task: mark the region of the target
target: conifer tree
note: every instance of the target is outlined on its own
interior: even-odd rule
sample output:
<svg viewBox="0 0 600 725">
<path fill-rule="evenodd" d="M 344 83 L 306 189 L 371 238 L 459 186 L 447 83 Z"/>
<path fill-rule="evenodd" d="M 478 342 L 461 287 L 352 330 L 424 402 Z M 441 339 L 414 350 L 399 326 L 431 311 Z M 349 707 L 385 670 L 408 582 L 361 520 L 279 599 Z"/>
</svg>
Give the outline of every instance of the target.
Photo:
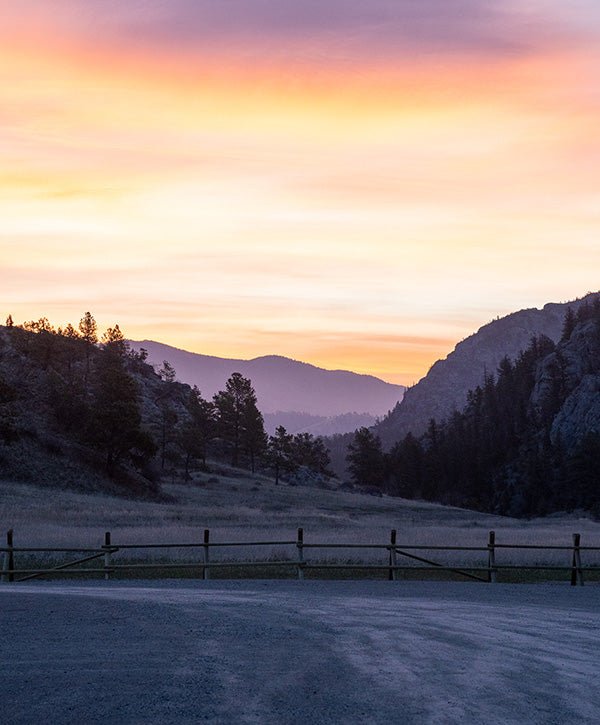
<svg viewBox="0 0 600 725">
<path fill-rule="evenodd" d="M 118 324 L 113 327 L 108 327 L 104 334 L 101 341 L 104 348 L 109 349 L 114 353 L 122 357 L 125 356 L 128 351 L 128 346 Z"/>
<path fill-rule="evenodd" d="M 268 440 L 267 460 L 275 475 L 275 484 L 279 485 L 280 476 L 287 473 L 291 473 L 298 469 L 298 465 L 293 454 L 293 436 L 287 432 L 284 426 L 277 426 L 274 436 L 270 436 Z"/>
<path fill-rule="evenodd" d="M 122 358 L 116 349 L 108 348 L 99 354 L 93 392 L 93 403 L 88 431 L 88 437 L 93 446 L 103 453 L 108 473 L 113 473 L 118 465 L 128 459 L 140 464 L 146 458 L 155 454 L 156 447 L 151 438 L 141 427 L 141 415 L 137 387 L 134 380 L 127 372 Z"/>
<path fill-rule="evenodd" d="M 348 469 L 353 481 L 357 484 L 382 488 L 384 483 L 385 469 L 384 456 L 380 439 L 376 436 L 366 427 L 361 427 L 356 431 L 353 442 L 348 447 L 348 453 L 347 457 Z"/>
<path fill-rule="evenodd" d="M 79 331 L 83 340 L 90 345 L 94 345 L 98 342 L 97 331 L 97 324 L 94 318 L 89 311 L 84 314 L 79 323 Z"/>
<path fill-rule="evenodd" d="M 176 372 L 173 366 L 166 360 L 164 360 L 162 368 L 157 371 L 162 380 L 168 383 L 173 383 L 176 379 Z M 146 356 L 148 351 L 143 351 L 146 352 Z"/>
<path fill-rule="evenodd" d="M 577 319 L 573 309 L 569 306 L 565 315 L 563 325 L 561 339 L 561 343 L 569 339 L 577 323 Z"/>
<path fill-rule="evenodd" d="M 189 417 L 181 426 L 179 430 L 179 445 L 184 455 L 185 477 L 187 481 L 190 476 L 190 466 L 192 461 L 200 459 L 205 465 L 208 445 L 214 434 L 215 420 L 215 412 L 214 405 L 202 397 L 198 388 L 194 386 L 189 396 L 186 407 Z"/>
<path fill-rule="evenodd" d="M 256 395 L 250 380 L 245 378 L 238 372 L 234 372 L 227 381 L 224 391 L 219 391 L 213 398 L 214 403 L 217 414 L 217 424 L 218 434 L 231 450 L 231 461 L 233 466 L 238 466 L 240 462 L 240 455 L 244 449 L 250 456 L 251 460 L 256 456 L 261 437 L 264 441 L 264 426 L 262 416 L 258 410 Z"/>
<path fill-rule="evenodd" d="M 331 477 L 329 452 L 321 437 L 315 437 L 307 432 L 294 435 L 292 442 L 292 454 L 293 458 L 298 465 L 306 467 L 313 471 Z"/>
<path fill-rule="evenodd" d="M 87 386 L 90 370 L 90 363 L 92 348 L 98 343 L 97 330 L 97 324 L 94 318 L 88 310 L 80 321 L 78 326 L 81 337 L 86 344 L 85 352 L 86 360 L 85 385 Z"/>
</svg>

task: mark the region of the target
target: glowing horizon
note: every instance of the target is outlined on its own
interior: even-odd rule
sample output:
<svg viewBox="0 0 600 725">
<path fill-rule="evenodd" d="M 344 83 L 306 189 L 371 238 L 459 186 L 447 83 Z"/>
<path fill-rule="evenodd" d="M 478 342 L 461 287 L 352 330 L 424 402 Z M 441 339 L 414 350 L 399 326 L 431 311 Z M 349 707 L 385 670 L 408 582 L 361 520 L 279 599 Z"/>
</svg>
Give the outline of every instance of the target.
<svg viewBox="0 0 600 725">
<path fill-rule="evenodd" d="M 298 4 L 288 0 L 233 0 L 228 4 L 191 0 L 124 5 L 109 1 L 26 0 L 0 10 L 0 258 L 3 312 L 19 322 L 46 316 L 55 324 L 76 323 L 89 308 L 102 328 L 118 322 L 129 337 L 153 339 L 200 353 L 241 358 L 277 353 L 326 367 L 352 369 L 410 385 L 459 341 L 490 320 L 521 308 L 572 299 L 599 288 L 597 274 L 600 243 L 600 101 L 596 81 L 600 65 L 600 12 L 591 0 L 578 0 L 567 10 L 556 0 L 537 0 L 524 11 L 516 1 L 482 7 L 474 0 L 405 2 L 334 0 Z"/>
</svg>

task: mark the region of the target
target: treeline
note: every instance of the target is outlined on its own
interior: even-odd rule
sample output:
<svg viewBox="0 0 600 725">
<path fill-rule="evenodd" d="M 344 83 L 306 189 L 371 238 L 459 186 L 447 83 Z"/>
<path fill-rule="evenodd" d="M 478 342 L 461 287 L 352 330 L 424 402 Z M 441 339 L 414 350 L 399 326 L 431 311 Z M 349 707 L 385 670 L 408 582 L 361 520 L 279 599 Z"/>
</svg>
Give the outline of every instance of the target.
<svg viewBox="0 0 600 725">
<path fill-rule="evenodd" d="M 0 442 L 7 447 L 23 438 L 39 437 L 41 427 L 46 438 L 48 433 L 55 433 L 84 450 L 94 451 L 110 476 L 120 475 L 124 469 L 132 468 L 148 479 L 156 482 L 164 475 L 181 475 L 188 480 L 194 467 L 206 467 L 208 457 L 229 461 L 231 465 L 272 472 L 277 481 L 304 468 L 316 475 L 330 475 L 328 452 L 321 439 L 308 434 L 289 435 L 284 428 L 279 428 L 274 436 L 267 435 L 251 381 L 235 372 L 211 401 L 204 399 L 199 389 L 177 382 L 174 368 L 166 361 L 158 371 L 148 364 L 146 350 L 134 351 L 128 346 L 118 325 L 108 329 L 100 337 L 94 317 L 87 311 L 76 327 L 54 328 L 46 318 L 17 325 L 8 317 L 0 341 Z"/>
<path fill-rule="evenodd" d="M 594 389 L 600 389 L 600 298 L 567 313 L 559 345 L 544 336 L 535 337 L 515 361 L 503 359 L 495 375 L 487 375 L 482 385 L 469 393 L 466 408 L 442 422 L 431 420 L 427 432 L 419 438 L 409 434 L 385 454 L 378 438 L 368 429 L 359 429 L 348 449 L 348 468 L 354 481 L 376 487 L 392 495 L 423 499 L 514 516 L 535 516 L 563 510 L 584 509 L 600 514 L 600 427 L 586 426 L 582 432 L 572 420 L 572 435 L 563 438 L 552 428 L 568 397 L 586 375 Z M 600 424 L 600 410 L 595 410 L 596 418 Z"/>
</svg>

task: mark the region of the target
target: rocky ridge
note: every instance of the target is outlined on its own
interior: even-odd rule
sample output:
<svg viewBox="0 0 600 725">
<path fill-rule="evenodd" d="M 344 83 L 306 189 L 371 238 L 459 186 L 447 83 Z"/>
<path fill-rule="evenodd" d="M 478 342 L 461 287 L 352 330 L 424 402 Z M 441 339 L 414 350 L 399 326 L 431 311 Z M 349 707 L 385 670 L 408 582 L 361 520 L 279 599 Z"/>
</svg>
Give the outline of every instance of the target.
<svg viewBox="0 0 600 725">
<path fill-rule="evenodd" d="M 411 388 L 406 390 L 403 398 L 387 417 L 373 428 L 387 449 L 410 432 L 417 436 L 424 433 L 431 418 L 441 422 L 456 410 L 462 410 L 466 404 L 468 392 L 482 384 L 487 374 L 495 374 L 501 360 L 505 357 L 513 360 L 528 346 L 533 336 L 545 335 L 556 343 L 560 339 L 567 309 L 574 310 L 600 296 L 597 291 L 573 302 L 547 304 L 541 309 L 528 309 L 519 311 L 486 324 L 475 333 L 459 343 L 446 358 L 435 363 L 424 378 Z"/>
</svg>

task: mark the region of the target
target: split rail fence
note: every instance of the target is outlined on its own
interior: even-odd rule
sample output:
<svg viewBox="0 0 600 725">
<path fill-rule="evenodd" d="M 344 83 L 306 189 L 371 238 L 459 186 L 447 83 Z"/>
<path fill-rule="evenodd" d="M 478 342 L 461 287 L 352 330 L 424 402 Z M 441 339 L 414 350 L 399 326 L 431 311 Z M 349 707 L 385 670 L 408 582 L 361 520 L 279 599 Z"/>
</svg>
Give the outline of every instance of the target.
<svg viewBox="0 0 600 725">
<path fill-rule="evenodd" d="M 582 565 L 582 554 L 600 551 L 600 546 L 581 546 L 581 534 L 573 533 L 571 545 L 519 544 L 497 543 L 494 530 L 489 532 L 487 544 L 480 546 L 421 545 L 398 543 L 396 530 L 392 530 L 388 542 L 371 544 L 353 543 L 310 543 L 305 541 L 303 528 L 299 528 L 295 539 L 280 541 L 223 542 L 210 540 L 210 529 L 205 529 L 202 541 L 190 543 L 117 544 L 112 540 L 110 531 L 105 533 L 104 543 L 97 547 L 22 547 L 14 545 L 13 529 L 6 533 L 6 545 L 0 549 L 2 556 L 1 582 L 24 582 L 35 578 L 62 575 L 96 575 L 108 580 L 114 573 L 144 571 L 197 570 L 200 578 L 208 581 L 212 571 L 231 569 L 262 569 L 266 567 L 289 568 L 298 579 L 304 579 L 305 573 L 312 570 L 335 571 L 352 570 L 353 573 L 380 571 L 387 572 L 388 580 L 398 580 L 400 572 L 447 572 L 462 578 L 496 584 L 500 572 L 513 570 L 530 571 L 565 572 L 572 586 L 584 585 L 584 574 L 600 571 L 600 565 Z M 225 548 L 278 547 L 283 546 L 295 549 L 295 557 L 287 559 L 214 560 L 210 554 Z M 131 561 L 118 564 L 118 554 L 134 551 L 168 550 L 183 549 L 201 553 L 192 561 L 136 563 Z M 515 564 L 497 563 L 497 553 L 506 550 L 565 552 L 565 564 Z M 348 563 L 320 561 L 308 556 L 316 550 L 380 551 L 386 558 L 379 563 Z M 78 558 L 52 566 L 18 567 L 16 560 L 24 555 L 30 558 L 36 554 L 79 554 Z M 480 564 L 458 565 L 440 562 L 429 558 L 443 552 L 480 552 L 484 561 Z M 93 567 L 90 563 L 99 560 L 102 566 Z M 425 557 L 422 552 L 434 552 Z"/>
</svg>

